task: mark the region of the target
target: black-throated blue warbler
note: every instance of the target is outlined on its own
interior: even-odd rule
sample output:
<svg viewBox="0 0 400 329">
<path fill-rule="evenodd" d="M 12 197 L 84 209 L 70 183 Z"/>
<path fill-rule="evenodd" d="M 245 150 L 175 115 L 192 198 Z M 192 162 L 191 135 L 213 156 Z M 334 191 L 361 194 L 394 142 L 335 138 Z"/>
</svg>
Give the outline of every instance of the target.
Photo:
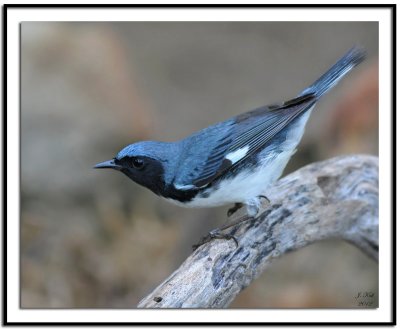
<svg viewBox="0 0 400 329">
<path fill-rule="evenodd" d="M 262 197 L 270 184 L 279 178 L 301 139 L 307 121 L 317 101 L 336 84 L 346 74 L 364 59 L 365 51 L 354 46 L 324 74 L 295 98 L 277 105 L 264 106 L 210 126 L 176 142 L 143 141 L 126 146 L 111 160 L 97 164 L 94 168 L 111 168 L 122 172 L 134 181 L 166 199 L 183 206 L 192 207 L 211 207 L 234 203 L 235 205 L 227 214 L 231 214 L 243 205 L 247 206 L 247 218 L 253 218 L 259 211 Z M 232 236 L 222 234 L 221 230 L 233 225 L 229 224 L 212 232 L 210 238 L 218 237 L 231 238 Z M 238 224 L 239 220 L 232 224 Z"/>
</svg>

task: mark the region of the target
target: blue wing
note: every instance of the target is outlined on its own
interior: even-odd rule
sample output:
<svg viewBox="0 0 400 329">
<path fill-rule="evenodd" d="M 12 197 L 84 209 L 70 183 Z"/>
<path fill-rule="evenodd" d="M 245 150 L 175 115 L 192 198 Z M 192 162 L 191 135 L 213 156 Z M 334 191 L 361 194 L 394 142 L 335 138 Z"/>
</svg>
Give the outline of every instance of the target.
<svg viewBox="0 0 400 329">
<path fill-rule="evenodd" d="M 235 123 L 231 138 L 225 137 L 217 147 L 213 149 L 200 175 L 193 181 L 193 185 L 199 188 L 208 184 L 235 165 L 243 161 L 262 148 L 278 133 L 297 117 L 312 107 L 315 103 L 315 97 L 311 94 L 309 94 L 285 103 L 280 106 L 274 107 L 265 107 L 246 113 L 235 118 Z"/>
<path fill-rule="evenodd" d="M 315 98 L 312 93 L 297 98 L 279 105 L 269 106 L 265 106 L 249 112 L 242 114 L 222 123 L 207 128 L 191 136 L 182 142 L 188 142 L 184 147 L 186 151 L 182 158 L 186 159 L 179 167 L 179 172 L 175 180 L 175 187 L 182 189 L 200 188 L 207 185 L 235 165 L 243 161 L 263 147 L 278 133 L 297 117 L 312 107 L 315 102 Z"/>
</svg>

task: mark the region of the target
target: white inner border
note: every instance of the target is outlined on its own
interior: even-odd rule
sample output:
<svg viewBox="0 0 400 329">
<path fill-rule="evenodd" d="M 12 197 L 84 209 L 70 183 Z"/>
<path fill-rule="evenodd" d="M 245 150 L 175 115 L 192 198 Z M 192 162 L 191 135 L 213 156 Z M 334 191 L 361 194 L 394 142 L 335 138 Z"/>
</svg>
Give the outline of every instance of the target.
<svg viewBox="0 0 400 329">
<path fill-rule="evenodd" d="M 132 8 L 114 9 L 27 9 L 13 8 L 8 10 L 7 33 L 7 84 L 8 88 L 7 121 L 7 167 L 8 171 L 7 202 L 8 210 L 7 219 L 7 274 L 8 278 L 7 291 L 7 318 L 9 322 L 166 322 L 208 321 L 217 322 L 327 322 L 331 321 L 350 322 L 390 322 L 391 303 L 391 231 L 391 180 L 389 166 L 391 162 L 391 112 L 392 108 L 391 97 L 391 13 L 389 9 L 337 9 L 279 9 L 275 8 L 217 9 L 138 9 Z M 379 21 L 379 153 L 381 169 L 379 175 L 380 186 L 379 211 L 380 220 L 379 235 L 380 246 L 379 267 L 379 309 L 332 310 L 218 310 L 161 310 L 23 310 L 19 308 L 19 168 L 16 164 L 19 163 L 19 58 L 20 51 L 19 34 L 19 23 L 23 21 L 316 21 Z"/>
</svg>

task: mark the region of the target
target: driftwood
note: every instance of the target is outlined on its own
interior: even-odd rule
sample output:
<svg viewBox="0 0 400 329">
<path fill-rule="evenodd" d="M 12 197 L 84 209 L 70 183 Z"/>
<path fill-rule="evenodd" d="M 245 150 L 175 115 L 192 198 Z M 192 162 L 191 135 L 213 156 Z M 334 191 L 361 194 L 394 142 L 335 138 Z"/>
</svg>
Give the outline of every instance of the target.
<svg viewBox="0 0 400 329">
<path fill-rule="evenodd" d="M 320 240 L 335 238 L 343 239 L 353 244 L 378 262 L 378 158 L 371 156 L 355 155 L 334 158 L 326 161 L 311 164 L 281 179 L 265 192 L 271 202 L 258 218 L 244 223 L 228 232 L 235 234 L 239 243 L 237 248 L 233 240 L 214 240 L 200 247 L 172 274 L 151 293 L 140 302 L 138 307 L 145 308 L 220 308 L 227 307 L 239 292 L 249 285 L 276 258 Z"/>
</svg>

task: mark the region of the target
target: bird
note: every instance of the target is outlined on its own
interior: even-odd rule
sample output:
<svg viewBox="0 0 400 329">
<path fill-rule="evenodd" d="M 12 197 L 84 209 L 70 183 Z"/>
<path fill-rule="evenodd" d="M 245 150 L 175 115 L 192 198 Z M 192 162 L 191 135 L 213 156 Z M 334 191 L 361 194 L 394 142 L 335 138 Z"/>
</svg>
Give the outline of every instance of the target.
<svg viewBox="0 0 400 329">
<path fill-rule="evenodd" d="M 317 102 L 351 70 L 365 59 L 366 53 L 362 47 L 352 47 L 332 66 L 319 78 L 295 97 L 287 101 L 262 107 L 237 115 L 193 133 L 185 138 L 173 142 L 151 141 L 142 141 L 131 144 L 121 149 L 113 159 L 96 164 L 94 168 L 98 169 L 109 168 L 119 171 L 135 182 L 147 188 L 159 196 L 178 205 L 186 207 L 215 207 L 230 204 L 235 204 L 228 211 L 228 217 L 232 216 L 240 207 L 245 207 L 246 215 L 210 232 L 199 245 L 216 238 L 237 239 L 229 234 L 223 234 L 222 231 L 245 220 L 254 218 L 260 211 L 263 199 L 269 201 L 266 192 L 271 184 L 278 180 L 291 157 L 295 152 L 304 132 L 306 124 Z"/>
</svg>

